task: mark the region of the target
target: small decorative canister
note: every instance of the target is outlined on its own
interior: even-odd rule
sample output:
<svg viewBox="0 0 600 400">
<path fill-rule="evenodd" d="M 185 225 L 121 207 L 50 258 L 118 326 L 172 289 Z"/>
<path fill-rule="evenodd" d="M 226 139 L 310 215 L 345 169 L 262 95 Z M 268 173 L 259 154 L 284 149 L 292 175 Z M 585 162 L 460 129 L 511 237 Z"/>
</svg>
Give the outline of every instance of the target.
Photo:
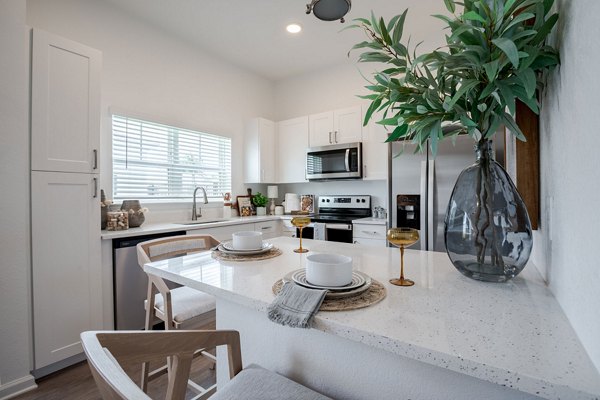
<svg viewBox="0 0 600 400">
<path fill-rule="evenodd" d="M 124 211 L 121 210 L 117 211 L 107 211 L 107 215 L 106 230 L 111 231 L 126 230 L 129 228 L 128 221 L 128 213 Z"/>
</svg>

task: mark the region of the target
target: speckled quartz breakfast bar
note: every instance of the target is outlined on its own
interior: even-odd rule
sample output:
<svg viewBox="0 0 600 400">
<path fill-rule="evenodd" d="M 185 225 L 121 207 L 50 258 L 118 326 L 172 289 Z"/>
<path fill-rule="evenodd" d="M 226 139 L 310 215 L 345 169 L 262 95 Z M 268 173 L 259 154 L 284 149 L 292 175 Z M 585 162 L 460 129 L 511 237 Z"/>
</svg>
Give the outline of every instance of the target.
<svg viewBox="0 0 600 400">
<path fill-rule="evenodd" d="M 377 248 L 331 242 L 306 240 L 303 245 L 313 252 L 346 254 L 354 259 L 354 268 L 385 284 L 388 294 L 382 302 L 364 309 L 344 312 L 319 312 L 315 318 L 314 329 L 395 354 L 547 399 L 600 399 L 600 376 L 585 351 L 556 300 L 532 265 L 527 266 L 521 275 L 506 284 L 477 282 L 462 276 L 451 264 L 445 253 L 407 250 L 405 257 L 405 274 L 417 283 L 411 288 L 394 287 L 387 280 L 399 274 L 399 251 L 393 248 Z M 283 256 L 258 262 L 231 263 L 212 259 L 209 252 L 148 264 L 145 270 L 214 295 L 218 298 L 262 312 L 273 299 L 271 285 L 288 272 L 303 266 L 305 257 L 291 252 L 298 244 L 295 238 L 277 238 L 270 241 L 283 251 Z"/>
</svg>

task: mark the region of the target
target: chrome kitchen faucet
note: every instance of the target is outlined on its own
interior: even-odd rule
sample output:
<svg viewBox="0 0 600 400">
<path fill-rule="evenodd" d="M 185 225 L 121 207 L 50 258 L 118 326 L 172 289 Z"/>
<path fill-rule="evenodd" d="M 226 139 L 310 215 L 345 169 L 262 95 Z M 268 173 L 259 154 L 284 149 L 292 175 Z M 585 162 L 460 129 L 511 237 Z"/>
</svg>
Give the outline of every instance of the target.
<svg viewBox="0 0 600 400">
<path fill-rule="evenodd" d="M 199 213 L 197 213 L 196 198 L 196 196 L 198 189 L 201 189 L 203 193 L 204 200 L 204 204 L 208 204 L 208 201 L 206 191 L 203 186 L 198 186 L 194 189 L 193 196 L 193 204 L 192 215 L 191 220 L 195 221 L 199 218 L 197 217 L 202 217 L 201 211 L 201 207 Z"/>
</svg>

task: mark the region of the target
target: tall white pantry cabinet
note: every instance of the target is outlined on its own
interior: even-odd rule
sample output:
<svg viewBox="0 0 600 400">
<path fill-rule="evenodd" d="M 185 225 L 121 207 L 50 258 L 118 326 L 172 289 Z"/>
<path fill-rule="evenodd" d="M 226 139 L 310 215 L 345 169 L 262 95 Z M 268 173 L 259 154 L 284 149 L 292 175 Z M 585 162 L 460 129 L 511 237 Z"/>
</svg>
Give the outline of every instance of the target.
<svg viewBox="0 0 600 400">
<path fill-rule="evenodd" d="M 101 289 L 99 173 L 100 111 L 100 87 L 101 53 L 97 50 L 34 28 L 32 42 L 31 116 L 31 211 L 34 349 L 34 369 L 38 370 L 82 353 L 79 335 L 83 330 L 102 329 L 102 294 Z"/>
</svg>

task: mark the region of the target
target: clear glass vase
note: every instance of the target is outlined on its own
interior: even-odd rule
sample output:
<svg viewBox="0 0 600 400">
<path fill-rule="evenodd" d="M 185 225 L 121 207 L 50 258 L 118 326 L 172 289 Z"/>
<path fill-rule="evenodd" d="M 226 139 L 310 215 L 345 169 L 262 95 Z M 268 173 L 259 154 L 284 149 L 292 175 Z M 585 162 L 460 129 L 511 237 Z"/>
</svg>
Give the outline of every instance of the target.
<svg viewBox="0 0 600 400">
<path fill-rule="evenodd" d="M 453 264 L 461 273 L 473 279 L 492 282 L 504 282 L 518 275 L 524 268 L 530 256 L 533 244 L 530 220 L 524 203 L 515 186 L 507 173 L 494 159 L 491 141 L 481 140 L 475 147 L 477 159 L 475 163 L 462 171 L 454 187 L 446 212 L 444 236 L 447 253 Z"/>
</svg>

